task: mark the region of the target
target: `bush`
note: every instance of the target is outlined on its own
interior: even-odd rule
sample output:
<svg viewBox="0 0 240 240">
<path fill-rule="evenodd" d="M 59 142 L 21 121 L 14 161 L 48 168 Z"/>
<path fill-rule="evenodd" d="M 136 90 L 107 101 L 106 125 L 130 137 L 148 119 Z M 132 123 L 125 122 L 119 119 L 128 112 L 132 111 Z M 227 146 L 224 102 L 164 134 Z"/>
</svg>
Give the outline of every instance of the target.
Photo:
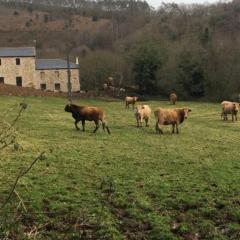
<svg viewBox="0 0 240 240">
<path fill-rule="evenodd" d="M 99 17 L 97 15 L 93 15 L 92 17 L 92 21 L 95 22 L 99 20 Z"/>
<path fill-rule="evenodd" d="M 45 14 L 44 17 L 44 23 L 47 23 L 49 20 L 49 15 Z"/>
<path fill-rule="evenodd" d="M 19 12 L 15 10 L 13 13 L 14 16 L 18 16 L 19 14 Z"/>
</svg>

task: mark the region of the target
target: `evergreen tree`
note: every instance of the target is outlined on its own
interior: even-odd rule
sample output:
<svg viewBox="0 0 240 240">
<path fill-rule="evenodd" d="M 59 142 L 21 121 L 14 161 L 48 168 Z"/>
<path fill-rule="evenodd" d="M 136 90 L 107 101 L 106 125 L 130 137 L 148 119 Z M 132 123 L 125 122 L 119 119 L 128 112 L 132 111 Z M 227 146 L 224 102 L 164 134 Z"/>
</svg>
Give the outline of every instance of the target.
<svg viewBox="0 0 240 240">
<path fill-rule="evenodd" d="M 140 92 L 145 93 L 152 94 L 156 93 L 157 79 L 156 75 L 158 70 L 161 66 L 161 62 L 158 50 L 157 48 L 150 44 L 143 44 L 138 48 L 133 57 L 133 71 L 135 75 L 135 81 L 136 83 L 139 87 Z"/>
<path fill-rule="evenodd" d="M 185 52 L 181 55 L 178 70 L 178 83 L 181 85 L 183 92 L 189 96 L 194 97 L 203 97 L 205 93 L 205 80 L 204 71 L 200 59 L 199 61 L 196 57 L 194 58 L 189 52 Z"/>
</svg>

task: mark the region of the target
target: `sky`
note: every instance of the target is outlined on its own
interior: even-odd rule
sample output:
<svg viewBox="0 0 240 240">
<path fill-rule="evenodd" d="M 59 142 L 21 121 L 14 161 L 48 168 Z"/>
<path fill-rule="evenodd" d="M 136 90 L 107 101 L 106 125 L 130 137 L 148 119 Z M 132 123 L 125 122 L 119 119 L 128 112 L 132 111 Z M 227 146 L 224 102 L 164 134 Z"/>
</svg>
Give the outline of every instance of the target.
<svg viewBox="0 0 240 240">
<path fill-rule="evenodd" d="M 168 0 L 147 0 L 148 3 L 152 6 L 156 8 L 158 8 L 160 6 L 161 2 L 165 2 L 165 3 L 169 2 L 182 3 L 188 4 L 199 3 L 205 4 L 203 3 L 211 3 L 218 2 L 218 0 L 170 0 L 172 1 Z"/>
</svg>

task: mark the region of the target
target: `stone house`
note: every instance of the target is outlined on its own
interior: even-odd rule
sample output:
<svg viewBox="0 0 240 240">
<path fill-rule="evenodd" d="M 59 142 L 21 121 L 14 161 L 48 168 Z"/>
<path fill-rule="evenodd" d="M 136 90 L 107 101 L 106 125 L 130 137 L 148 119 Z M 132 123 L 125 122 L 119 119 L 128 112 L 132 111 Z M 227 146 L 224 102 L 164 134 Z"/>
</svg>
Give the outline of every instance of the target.
<svg viewBox="0 0 240 240">
<path fill-rule="evenodd" d="M 66 60 L 60 59 L 40 59 L 36 58 L 36 49 L 33 47 L 18 47 L 16 48 L 0 48 L 0 83 L 25 87 L 32 87 L 36 89 L 67 92 L 68 90 L 68 65 Z M 80 90 L 79 71 L 79 66 L 74 63 L 70 63 L 70 68 L 72 91 L 76 92 Z"/>
<path fill-rule="evenodd" d="M 37 85 L 37 89 L 38 88 L 42 90 L 58 91 L 67 92 L 68 90 L 68 70 L 67 61 L 60 59 L 37 59 L 36 62 L 36 73 L 35 77 Z M 79 79 L 79 69 L 77 65 L 73 63 L 70 63 L 71 74 L 71 78 L 72 92 L 76 92 L 80 90 Z"/>
</svg>

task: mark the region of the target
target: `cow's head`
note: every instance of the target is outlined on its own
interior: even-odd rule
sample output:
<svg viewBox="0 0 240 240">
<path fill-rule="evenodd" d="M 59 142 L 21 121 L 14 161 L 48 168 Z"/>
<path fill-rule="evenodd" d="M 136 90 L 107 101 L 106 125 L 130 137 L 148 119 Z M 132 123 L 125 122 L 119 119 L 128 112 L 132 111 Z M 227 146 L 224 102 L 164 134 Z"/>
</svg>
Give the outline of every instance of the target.
<svg viewBox="0 0 240 240">
<path fill-rule="evenodd" d="M 137 118 L 140 114 L 140 110 L 143 108 L 141 107 L 143 106 L 139 105 L 134 108 L 135 115 Z"/>
<path fill-rule="evenodd" d="M 145 106 L 143 105 L 139 105 L 135 107 L 135 115 L 137 119 L 141 119 L 142 120 L 143 115 L 143 111 L 145 108 Z"/>
<path fill-rule="evenodd" d="M 184 119 L 187 119 L 188 117 L 188 113 L 192 111 L 190 108 L 186 107 L 184 108 L 183 109 L 184 115 Z"/>
<path fill-rule="evenodd" d="M 66 105 L 64 110 L 67 112 L 72 112 L 72 105 L 70 104 L 68 104 Z"/>
<path fill-rule="evenodd" d="M 135 103 L 138 99 L 138 97 L 133 97 L 133 101 L 135 101 Z"/>
<path fill-rule="evenodd" d="M 238 103 L 233 103 L 233 110 L 234 112 L 238 112 L 239 110 L 240 104 Z"/>
</svg>

